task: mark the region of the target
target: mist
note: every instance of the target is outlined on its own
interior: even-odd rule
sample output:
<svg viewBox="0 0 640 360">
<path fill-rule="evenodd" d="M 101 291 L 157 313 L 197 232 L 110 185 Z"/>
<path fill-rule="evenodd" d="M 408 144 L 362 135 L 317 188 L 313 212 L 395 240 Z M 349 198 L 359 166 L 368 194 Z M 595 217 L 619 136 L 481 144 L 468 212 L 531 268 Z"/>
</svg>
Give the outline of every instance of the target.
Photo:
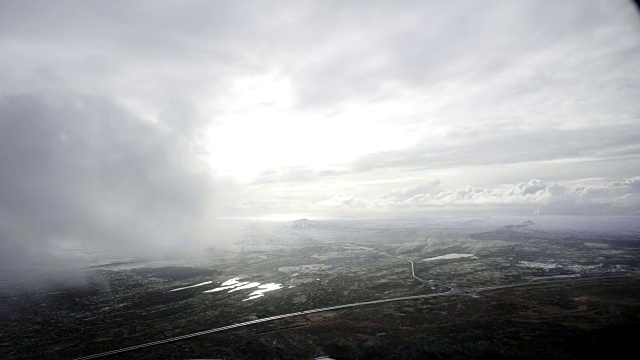
<svg viewBox="0 0 640 360">
<path fill-rule="evenodd" d="M 5 95 L 0 100 L 0 259 L 2 273 L 39 270 L 55 273 L 91 264 L 103 258 L 158 258 L 196 253 L 216 238 L 214 231 L 218 210 L 216 206 L 215 182 L 198 158 L 198 148 L 192 144 L 194 140 L 183 127 L 179 132 L 164 123 L 153 123 L 137 118 L 107 98 L 79 96 L 35 95 Z"/>
</svg>

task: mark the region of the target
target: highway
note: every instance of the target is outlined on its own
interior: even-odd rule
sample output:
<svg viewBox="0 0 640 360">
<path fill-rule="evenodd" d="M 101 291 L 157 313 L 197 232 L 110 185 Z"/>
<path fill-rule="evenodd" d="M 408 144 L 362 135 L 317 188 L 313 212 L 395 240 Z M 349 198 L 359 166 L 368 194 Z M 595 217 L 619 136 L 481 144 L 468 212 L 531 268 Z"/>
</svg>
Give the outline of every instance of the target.
<svg viewBox="0 0 640 360">
<path fill-rule="evenodd" d="M 302 316 L 314 313 L 338 310 L 348 308 L 399 301 L 448 296 L 459 296 L 464 294 L 456 292 L 446 292 L 431 294 L 410 296 L 370 301 L 353 303 L 322 308 L 301 311 L 259 319 L 254 320 L 211 329 L 199 332 L 137 345 L 83 357 L 76 359 L 78 360 L 98 358 L 145 348 L 178 341 L 241 327 L 297 316 Z"/>
<path fill-rule="evenodd" d="M 484 292 L 494 290 L 505 289 L 519 287 L 530 287 L 535 286 L 538 284 L 543 285 L 557 283 L 572 283 L 606 279 L 625 278 L 631 278 L 640 277 L 636 272 L 631 274 L 625 274 L 601 276 L 586 277 L 580 278 L 560 278 L 540 281 L 502 285 L 482 287 L 472 288 L 464 290 L 455 290 L 466 295 L 476 296 L 480 292 Z"/>
<path fill-rule="evenodd" d="M 302 311 L 279 315 L 235 324 L 170 338 L 100 353 L 79 358 L 76 360 L 89 359 L 94 359 L 127 352 L 159 345 L 170 343 L 205 335 L 223 331 L 286 318 L 316 313 L 384 303 L 430 298 L 450 296 L 477 296 L 477 292 L 485 292 L 493 290 L 513 288 L 516 287 L 531 287 L 554 283 L 569 283 L 582 281 L 599 280 L 615 278 L 623 278 L 636 277 L 639 275 L 613 275 L 609 276 L 604 276 L 588 278 L 582 278 L 558 279 L 525 283 L 480 287 L 463 290 L 451 288 L 448 292 L 420 295 L 408 296 L 377 300 L 353 303 Z M 419 280 L 423 281 L 415 276 L 412 265 L 412 275 Z"/>
</svg>

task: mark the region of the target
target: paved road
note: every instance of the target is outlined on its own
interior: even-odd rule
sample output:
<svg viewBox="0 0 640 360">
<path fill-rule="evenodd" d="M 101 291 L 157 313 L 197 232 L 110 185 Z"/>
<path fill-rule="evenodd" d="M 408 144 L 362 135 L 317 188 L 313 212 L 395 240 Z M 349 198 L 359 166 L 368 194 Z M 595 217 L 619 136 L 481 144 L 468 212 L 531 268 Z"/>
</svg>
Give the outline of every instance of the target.
<svg viewBox="0 0 640 360">
<path fill-rule="evenodd" d="M 420 281 L 424 281 L 424 280 L 416 276 L 415 275 L 414 266 L 414 262 L 412 260 L 408 260 L 411 264 L 411 269 L 412 277 L 414 277 L 416 279 Z"/>
<path fill-rule="evenodd" d="M 204 335 L 222 331 L 276 320 L 296 316 L 302 316 L 314 313 L 338 310 L 347 308 L 407 300 L 447 296 L 457 296 L 464 295 L 456 292 L 447 292 L 424 295 L 419 295 L 386 299 L 362 302 L 334 306 L 296 312 L 280 315 L 244 322 L 185 335 L 156 341 L 124 348 L 101 353 L 78 358 L 77 360 L 88 359 L 93 359 L 140 349 L 153 346 L 174 342 Z"/>
<path fill-rule="evenodd" d="M 475 296 L 478 292 L 483 292 L 487 291 L 520 287 L 533 287 L 531 286 L 559 283 L 572 283 L 606 279 L 625 278 L 633 278 L 640 277 L 640 275 L 636 273 L 629 273 L 625 274 L 600 276 L 577 278 L 561 278 L 531 282 L 492 286 L 472 288 L 463 290 L 456 290 L 467 295 L 471 295 Z"/>
<path fill-rule="evenodd" d="M 353 303 L 290 313 L 235 324 L 180 336 L 156 341 L 110 351 L 91 355 L 79 358 L 76 360 L 89 359 L 93 359 L 136 350 L 140 349 L 183 340 L 209 334 L 246 326 L 263 323 L 285 318 L 297 316 L 302 316 L 314 313 L 338 310 L 348 308 L 392 302 L 450 296 L 477 296 L 477 292 L 483 292 L 500 289 L 504 289 L 516 287 L 539 286 L 552 283 L 565 283 L 616 278 L 621 278 L 638 277 L 639 275 L 613 275 L 611 276 L 606 276 L 587 278 L 570 278 L 514 284 L 472 288 L 464 290 L 456 289 L 452 289 L 447 292 L 431 294 L 410 296 Z"/>
</svg>

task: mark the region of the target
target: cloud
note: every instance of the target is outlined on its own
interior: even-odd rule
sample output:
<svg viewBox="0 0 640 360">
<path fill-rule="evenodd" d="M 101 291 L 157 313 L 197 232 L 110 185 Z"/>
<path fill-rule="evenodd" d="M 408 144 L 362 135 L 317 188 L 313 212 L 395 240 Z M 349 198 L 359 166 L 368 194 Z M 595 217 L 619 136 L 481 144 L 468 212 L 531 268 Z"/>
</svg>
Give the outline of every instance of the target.
<svg viewBox="0 0 640 360">
<path fill-rule="evenodd" d="M 292 167 L 283 167 L 275 169 L 263 171 L 259 175 L 253 182 L 256 184 L 264 183 L 300 182 L 318 180 L 325 178 L 337 177 L 341 175 L 341 171 L 336 169 L 329 168 L 321 169 L 315 169 L 304 166 L 294 166 Z"/>
<path fill-rule="evenodd" d="M 549 185 L 542 181 L 537 179 L 533 179 L 526 183 L 520 183 L 514 186 L 506 192 L 506 195 L 515 197 L 519 197 L 536 196 L 541 192 L 545 192 Z"/>
<path fill-rule="evenodd" d="M 568 1 L 557 7 L 546 6 L 534 1 L 514 3 L 498 2 L 491 6 L 484 6 L 471 2 L 459 2 L 454 6 L 444 1 L 408 1 L 400 7 L 386 2 L 371 2 L 364 10 L 355 2 L 343 2 L 338 6 L 321 8 L 309 19 L 311 32 L 300 35 L 311 35 L 317 46 L 309 49 L 312 58 L 299 67 L 299 92 L 304 106 L 328 106 L 348 104 L 348 101 L 375 102 L 409 92 L 418 91 L 425 95 L 426 108 L 444 110 L 449 115 L 463 116 L 468 111 L 475 113 L 489 109 L 495 114 L 496 110 L 524 111 L 557 110 L 556 105 L 588 96 L 590 101 L 611 101 L 610 95 L 596 92 L 603 87 L 618 93 L 611 78 L 622 79 L 623 72 L 613 71 L 594 73 L 592 67 L 633 69 L 633 61 L 623 53 L 630 51 L 637 53 L 637 47 L 628 31 L 609 22 L 616 18 L 626 20 L 639 27 L 632 5 L 621 2 L 590 2 Z M 322 37 L 313 32 L 324 23 L 332 23 L 332 27 Z M 602 51 L 596 53 L 583 53 L 595 45 Z M 514 98 L 521 110 L 512 105 Z M 442 118 L 443 110 L 437 113 Z"/>
<path fill-rule="evenodd" d="M 120 256 L 153 256 L 166 255 L 177 249 L 187 250 L 214 235 L 210 227 L 216 214 L 214 182 L 196 158 L 188 131 L 177 133 L 169 127 L 139 119 L 108 99 L 99 97 L 69 97 L 30 95 L 14 95 L 0 97 L 0 229 L 0 262 L 3 271 L 71 263 L 74 259 L 51 255 L 63 253 L 65 249 L 82 249 Z"/>
<path fill-rule="evenodd" d="M 547 5 L 534 0 L 514 3 L 498 1 L 487 7 L 468 0 L 453 5 L 446 1 L 404 1 L 402 6 L 384 1 L 367 2 L 367 7 L 356 1 L 328 2 L 263 2 L 161 1 L 135 2 L 65 1 L 32 5 L 19 1 L 3 1 L 0 5 L 0 41 L 6 61 L 0 71 L 0 91 L 11 93 L 49 91 L 89 94 L 114 98 L 133 112 L 179 126 L 188 121 L 207 123 L 228 140 L 228 146 L 218 149 L 220 162 L 230 157 L 229 166 L 251 161 L 249 173 L 261 174 L 316 162 L 347 161 L 354 171 L 533 161 L 582 156 L 638 156 L 638 148 L 630 135 L 637 131 L 639 77 L 634 70 L 640 49 L 637 35 L 640 23 L 632 4 L 625 1 L 566 1 L 561 5 Z M 291 122 L 315 131 L 300 140 L 280 135 Z M 233 144 L 247 147 L 258 142 L 263 148 L 258 162 L 253 154 L 237 159 L 225 153 L 243 151 Z M 276 79 L 262 90 L 267 99 L 248 97 L 260 79 Z M 292 96 L 283 109 L 270 103 L 283 96 Z M 322 147 L 321 137 L 332 137 L 320 155 L 308 146 Z M 270 170 L 263 165 L 276 156 L 289 160 L 275 161 Z M 225 133 L 221 124 L 241 124 Z M 278 90 L 284 82 L 288 91 Z"/>
<path fill-rule="evenodd" d="M 431 194 L 435 192 L 437 188 L 440 183 L 440 181 L 436 179 L 425 183 L 408 187 L 402 188 L 397 188 L 390 191 L 385 194 L 382 198 L 397 202 L 406 200 L 420 194 Z"/>
<path fill-rule="evenodd" d="M 366 202 L 356 196 L 352 194 L 339 194 L 331 198 L 322 201 L 318 204 L 323 207 L 348 209 L 351 208 L 363 208 L 367 206 Z"/>
<path fill-rule="evenodd" d="M 618 180 L 607 180 L 599 178 L 592 178 L 562 181 L 547 181 L 536 179 L 515 183 L 490 186 L 477 186 L 467 185 L 453 188 L 437 179 L 427 181 L 408 178 L 406 182 L 415 184 L 399 187 L 390 187 L 396 182 L 380 182 L 346 188 L 342 188 L 343 192 L 328 198 L 321 198 L 328 190 L 314 192 L 307 189 L 305 184 L 290 184 L 287 192 L 281 192 L 276 196 L 266 197 L 255 191 L 264 190 L 263 185 L 259 186 L 242 197 L 247 200 L 238 208 L 247 214 L 256 213 L 294 213 L 314 214 L 325 216 L 340 216 L 393 213 L 398 214 L 405 212 L 417 213 L 436 209 L 451 211 L 503 212 L 515 209 L 519 211 L 550 213 L 582 213 L 606 215 L 631 215 L 640 213 L 640 176 Z M 315 188 L 319 184 L 313 183 L 310 188 Z M 271 189 L 270 194 L 276 193 Z M 350 190 L 358 193 L 346 192 Z M 339 191 L 340 187 L 333 188 Z"/>
<path fill-rule="evenodd" d="M 620 206 L 624 206 L 637 209 L 640 205 L 640 177 L 632 178 L 618 181 L 614 181 L 602 184 L 590 185 L 577 185 L 572 187 L 571 191 L 577 195 L 576 203 L 581 204 L 596 204 Z"/>
<path fill-rule="evenodd" d="M 491 188 L 472 187 L 468 186 L 452 190 L 432 191 L 417 194 L 409 198 L 401 200 L 387 198 L 386 204 L 390 206 L 409 207 L 476 206 L 522 206 L 534 208 L 542 207 L 551 210 L 558 209 L 577 212 L 599 210 L 611 210 L 617 213 L 634 213 L 640 210 L 640 189 L 638 185 L 640 176 L 628 179 L 605 182 L 601 181 L 589 180 L 566 182 L 547 182 L 537 179 L 510 185 L 504 185 Z"/>
<path fill-rule="evenodd" d="M 636 121 L 621 125 L 611 125 L 593 126 L 586 128 L 567 129 L 548 127 L 523 131 L 518 128 L 493 128 L 489 126 L 484 130 L 480 130 L 476 133 L 453 133 L 446 143 L 425 142 L 404 149 L 365 155 L 352 164 L 351 171 L 369 171 L 379 169 L 434 169 L 468 165 L 508 164 L 541 161 L 572 159 L 587 159 L 591 160 L 640 156 L 640 148 L 633 134 L 640 132 L 640 123 Z"/>
</svg>

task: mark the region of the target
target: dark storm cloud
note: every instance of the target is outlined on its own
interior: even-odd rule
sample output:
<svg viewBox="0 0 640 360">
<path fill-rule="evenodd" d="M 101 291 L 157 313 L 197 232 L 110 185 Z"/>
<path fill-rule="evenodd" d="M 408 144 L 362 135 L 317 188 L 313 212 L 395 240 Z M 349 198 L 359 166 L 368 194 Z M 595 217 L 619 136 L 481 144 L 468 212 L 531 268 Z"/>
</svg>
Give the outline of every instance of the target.
<svg viewBox="0 0 640 360">
<path fill-rule="evenodd" d="M 211 181 L 190 157 L 188 140 L 165 128 L 141 121 L 107 99 L 80 97 L 44 97 L 32 95 L 13 95 L 0 98 L 0 222 L 0 260 L 3 270 L 44 266 L 55 260 L 51 255 L 66 245 L 71 248 L 100 249 L 105 253 L 130 256 L 162 254 L 180 247 L 187 249 L 201 239 L 202 224 L 212 220 L 205 217 L 213 214 Z"/>
</svg>

